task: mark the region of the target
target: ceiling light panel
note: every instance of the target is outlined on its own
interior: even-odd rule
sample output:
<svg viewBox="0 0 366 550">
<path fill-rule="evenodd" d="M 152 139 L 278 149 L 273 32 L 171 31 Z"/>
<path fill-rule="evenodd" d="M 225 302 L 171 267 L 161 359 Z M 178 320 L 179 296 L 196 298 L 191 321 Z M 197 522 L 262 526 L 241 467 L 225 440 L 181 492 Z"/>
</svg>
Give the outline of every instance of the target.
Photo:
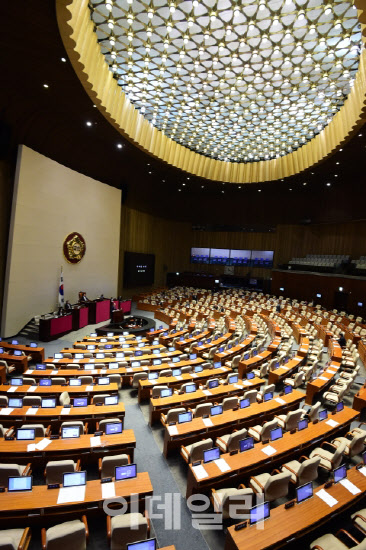
<svg viewBox="0 0 366 550">
<path fill-rule="evenodd" d="M 236 162 L 251 162 L 276 158 L 296 150 L 321 131 L 342 106 L 351 89 L 358 66 L 361 43 L 361 31 L 356 9 L 351 2 L 311 0 L 293 2 L 289 0 L 248 0 L 233 2 L 228 0 L 176 1 L 152 0 L 148 3 L 137 0 L 91 0 L 92 15 L 101 49 L 115 78 L 131 102 L 149 122 L 181 145 L 214 159 Z"/>
</svg>

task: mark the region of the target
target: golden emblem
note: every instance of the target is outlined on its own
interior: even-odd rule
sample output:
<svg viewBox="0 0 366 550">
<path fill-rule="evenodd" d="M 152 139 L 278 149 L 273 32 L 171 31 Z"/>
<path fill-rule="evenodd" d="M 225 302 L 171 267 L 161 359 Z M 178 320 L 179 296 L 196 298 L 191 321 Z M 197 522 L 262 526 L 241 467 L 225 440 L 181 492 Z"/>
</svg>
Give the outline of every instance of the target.
<svg viewBox="0 0 366 550">
<path fill-rule="evenodd" d="M 67 236 L 65 240 L 63 245 L 63 249 L 64 255 L 68 262 L 72 263 L 76 263 L 80 262 L 84 255 L 86 250 L 86 246 L 84 238 L 77 232 L 73 232 Z"/>
</svg>

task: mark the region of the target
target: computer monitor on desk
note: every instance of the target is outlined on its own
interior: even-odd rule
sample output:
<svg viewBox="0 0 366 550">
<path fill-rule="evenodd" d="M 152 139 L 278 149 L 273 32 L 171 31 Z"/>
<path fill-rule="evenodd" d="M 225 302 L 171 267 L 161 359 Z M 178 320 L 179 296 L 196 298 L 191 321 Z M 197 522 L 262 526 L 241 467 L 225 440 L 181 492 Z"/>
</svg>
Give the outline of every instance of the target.
<svg viewBox="0 0 366 550">
<path fill-rule="evenodd" d="M 88 399 L 83 397 L 84 398 L 74 398 L 73 401 L 73 406 L 76 407 L 86 407 L 88 404 Z"/>
<path fill-rule="evenodd" d="M 252 525 L 259 522 L 269 518 L 270 516 L 270 506 L 269 502 L 265 502 L 263 503 L 255 506 L 250 510 L 249 515 L 249 521 L 250 525 Z"/>
<path fill-rule="evenodd" d="M 215 405 L 210 408 L 210 414 L 211 416 L 215 416 L 223 413 L 223 406 L 221 405 Z"/>
<path fill-rule="evenodd" d="M 151 539 L 149 539 L 142 541 L 137 542 L 128 544 L 126 546 L 126 550 L 157 550 L 157 543 L 155 538 Z"/>
<path fill-rule="evenodd" d="M 184 413 L 179 413 L 178 416 L 178 424 L 184 423 L 192 421 L 192 412 L 186 412 Z"/>
<path fill-rule="evenodd" d="M 12 398 L 10 397 L 8 401 L 8 407 L 11 408 L 22 408 L 23 404 L 23 399 L 21 398 Z"/>
<path fill-rule="evenodd" d="M 13 354 L 15 355 L 13 356 L 22 356 L 23 354 L 21 350 L 14 350 Z"/>
<path fill-rule="evenodd" d="M 35 429 L 19 428 L 21 429 L 17 429 L 16 434 L 16 439 L 19 440 L 34 440 L 35 438 Z"/>
<path fill-rule="evenodd" d="M 108 406 L 113 405 L 118 405 L 118 395 L 113 395 L 115 396 L 106 396 L 104 399 L 104 404 Z"/>
<path fill-rule="evenodd" d="M 110 422 L 105 425 L 105 434 L 107 435 L 118 434 L 123 432 L 123 426 L 122 422 Z"/>
<path fill-rule="evenodd" d="M 13 492 L 32 491 L 32 487 L 33 477 L 31 476 L 16 476 L 14 477 L 9 477 L 8 480 L 8 492 Z"/>
<path fill-rule="evenodd" d="M 194 384 L 188 384 L 185 388 L 185 393 L 192 393 L 196 391 L 196 385 Z"/>
<path fill-rule="evenodd" d="M 203 451 L 203 462 L 206 463 L 211 462 L 220 458 L 220 449 L 217 447 L 216 447 Z"/>
<path fill-rule="evenodd" d="M 126 479 L 136 478 L 137 476 L 137 465 L 133 463 L 134 464 L 123 465 L 125 466 L 119 466 L 115 467 L 115 477 L 116 481 L 118 481 Z"/>
<path fill-rule="evenodd" d="M 86 485 L 86 471 L 79 471 L 81 472 L 65 473 L 63 475 L 63 487 L 67 487 L 82 486 Z"/>
<path fill-rule="evenodd" d="M 275 441 L 282 438 L 283 436 L 282 428 L 280 427 L 276 427 L 278 428 L 275 428 L 270 431 L 270 439 L 271 441 Z"/>
<path fill-rule="evenodd" d="M 61 430 L 61 438 L 64 439 L 68 439 L 79 438 L 80 436 L 80 430 L 79 426 L 63 426 Z"/>
<path fill-rule="evenodd" d="M 56 408 L 56 398 L 43 398 L 41 402 L 41 408 Z"/>
<path fill-rule="evenodd" d="M 307 428 L 308 426 L 308 419 L 303 419 L 299 421 L 298 422 L 298 431 L 300 431 Z"/>
<path fill-rule="evenodd" d="M 334 483 L 337 483 L 341 481 L 342 480 L 347 478 L 347 469 L 346 465 L 342 465 L 333 470 Z"/>
<path fill-rule="evenodd" d="M 249 438 L 245 438 L 239 441 L 239 446 L 240 452 L 244 452 L 253 448 L 254 448 L 254 441 L 253 437 L 247 437 Z"/>
<path fill-rule="evenodd" d="M 312 482 L 309 482 L 297 488 L 296 489 L 296 499 L 298 504 L 312 497 L 313 495 L 313 489 Z"/>
</svg>

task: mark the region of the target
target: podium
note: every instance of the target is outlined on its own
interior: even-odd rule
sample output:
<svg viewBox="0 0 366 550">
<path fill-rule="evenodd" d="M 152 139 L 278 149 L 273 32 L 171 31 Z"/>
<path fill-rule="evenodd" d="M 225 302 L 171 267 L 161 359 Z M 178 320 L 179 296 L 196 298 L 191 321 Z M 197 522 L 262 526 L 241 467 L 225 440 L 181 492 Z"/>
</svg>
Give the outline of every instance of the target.
<svg viewBox="0 0 366 550">
<path fill-rule="evenodd" d="M 105 300 L 88 302 L 88 307 L 89 313 L 88 318 L 88 324 L 97 324 L 101 322 L 106 321 L 110 319 L 110 300 L 109 299 Z"/>
</svg>

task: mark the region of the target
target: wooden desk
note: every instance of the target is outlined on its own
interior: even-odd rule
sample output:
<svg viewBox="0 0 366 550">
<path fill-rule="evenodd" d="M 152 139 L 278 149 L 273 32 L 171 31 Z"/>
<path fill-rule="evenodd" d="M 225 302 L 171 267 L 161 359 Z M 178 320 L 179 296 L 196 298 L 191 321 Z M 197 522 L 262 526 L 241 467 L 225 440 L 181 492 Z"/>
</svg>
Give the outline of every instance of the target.
<svg viewBox="0 0 366 550">
<path fill-rule="evenodd" d="M 16 368 L 16 370 L 20 370 L 18 371 L 23 372 L 28 368 L 28 360 L 27 356 L 15 356 L 10 353 L 4 353 L 0 354 L 0 360 L 4 360 L 9 364 L 7 365 L 11 365 L 13 364 Z"/>
<path fill-rule="evenodd" d="M 190 422 L 175 425 L 175 427 L 178 431 L 178 435 L 171 435 L 171 427 L 165 425 L 164 442 L 164 447 L 163 454 L 167 457 L 170 451 L 183 445 L 188 445 L 202 438 L 215 438 L 228 433 L 271 419 L 277 414 L 285 414 L 291 410 L 296 410 L 305 396 L 302 392 L 296 390 L 289 394 L 280 398 L 284 403 L 279 402 L 274 399 L 267 402 L 257 403 L 251 404 L 248 408 L 242 409 L 225 411 L 221 414 L 210 418 L 213 426 L 207 427 L 202 418 L 195 418 Z"/>
<path fill-rule="evenodd" d="M 356 503 L 364 497 L 366 489 L 366 477 L 354 468 L 347 472 L 347 479 L 362 490 L 360 494 L 353 495 L 339 483 L 325 490 L 339 502 L 331 508 L 315 494 L 325 486 L 317 487 L 314 491 L 314 496 L 310 499 L 294 506 L 286 510 L 284 504 L 271 510 L 269 518 L 263 522 L 263 529 L 255 525 L 249 526 L 239 531 L 235 531 L 234 526 L 229 527 L 224 550 L 272 550 L 284 547 L 291 541 L 317 528 Z M 299 540 L 299 549 L 303 547 Z"/>
<path fill-rule="evenodd" d="M 1 384 L 7 383 L 6 382 L 6 367 L 4 366 L 0 366 L 0 378 Z"/>
<path fill-rule="evenodd" d="M 26 441 L 8 440 L 0 439 L 0 461 L 4 463 L 15 463 L 24 464 L 31 461 L 33 470 L 36 465 L 46 464 L 50 460 L 64 460 L 74 458 L 78 459 L 81 458 L 83 468 L 86 463 L 97 462 L 99 457 L 123 453 L 129 455 L 132 463 L 136 444 L 136 439 L 133 430 L 124 430 L 121 434 L 101 435 L 101 446 L 91 447 L 91 438 L 94 434 L 83 434 L 79 438 L 61 439 L 54 439 L 50 440 L 50 444 L 42 451 L 38 450 L 28 451 L 28 444 L 37 444 L 45 438 L 37 438 L 33 441 Z"/>
<path fill-rule="evenodd" d="M 305 401 L 307 405 L 312 405 L 315 399 L 318 400 L 319 394 L 325 391 L 333 382 L 334 377 L 340 367 L 340 364 L 332 361 L 325 371 L 315 379 L 311 380 L 307 383 L 306 392 L 306 396 Z"/>
<path fill-rule="evenodd" d="M 151 346 L 137 347 L 135 347 L 129 343 L 130 347 L 128 348 L 122 348 L 122 342 L 120 346 L 116 346 L 110 349 L 106 349 L 84 350 L 72 348 L 70 349 L 62 349 L 60 353 L 66 354 L 67 353 L 72 355 L 79 354 L 89 353 L 93 355 L 93 356 L 98 353 L 124 353 L 124 350 L 135 353 L 137 351 L 142 351 L 144 354 L 155 349 L 161 349 L 164 347 L 159 344 Z M 123 358 L 119 358 L 120 361 L 125 359 Z M 105 359 L 111 359 L 110 357 Z M 136 356 L 137 358 L 140 356 Z"/>
<path fill-rule="evenodd" d="M 231 332 L 228 332 L 221 337 L 222 338 L 217 338 L 216 340 L 212 340 L 209 344 L 204 344 L 201 346 L 194 346 L 193 351 L 198 354 L 201 355 L 206 352 L 209 352 L 212 348 L 216 347 L 218 348 L 222 345 L 226 344 L 227 342 L 231 337 Z"/>
<path fill-rule="evenodd" d="M 203 465 L 209 476 L 201 480 L 197 479 L 191 464 L 189 465 L 186 498 L 195 493 L 208 493 L 212 487 L 216 488 L 225 486 L 229 481 L 231 486 L 237 486 L 243 478 L 253 475 L 262 471 L 272 471 L 276 466 L 301 455 L 307 454 L 312 447 L 319 446 L 322 441 L 347 431 L 350 425 L 360 414 L 356 411 L 346 407 L 344 410 L 329 418 L 339 423 L 336 427 L 329 426 L 326 420 L 315 424 L 309 423 L 308 428 L 293 434 L 285 432 L 282 439 L 269 443 L 272 447 L 276 449 L 276 453 L 269 457 L 261 450 L 269 444 L 260 442 L 255 444 L 253 449 L 235 455 L 225 454 L 221 455 L 230 467 L 229 472 L 223 473 L 214 462 Z"/>
<path fill-rule="evenodd" d="M 215 353 L 214 358 L 214 362 L 220 361 L 223 366 L 227 360 L 231 360 L 235 356 L 242 353 L 247 350 L 255 338 L 255 335 L 249 335 L 243 342 L 230 349 L 220 353 Z"/>
<path fill-rule="evenodd" d="M 109 358 L 107 357 L 99 359 L 93 358 L 87 358 L 74 360 L 76 364 L 83 365 L 90 363 L 94 364 L 103 363 L 105 364 L 110 363 L 126 362 L 159 359 L 174 357 L 181 355 L 181 351 L 176 350 L 173 352 L 169 352 L 157 354 L 147 354 L 140 356 L 126 356 L 122 358 L 115 358 L 117 357 Z M 69 365 L 74 361 L 67 358 L 57 359 L 51 358 L 45 360 L 45 364 L 65 365 Z"/>
<path fill-rule="evenodd" d="M 169 376 L 167 377 L 160 377 L 154 380 L 139 380 L 138 397 L 138 403 L 145 399 L 149 399 L 152 388 L 157 385 L 167 385 L 168 387 L 179 388 L 186 382 L 199 383 L 205 382 L 210 378 L 222 378 L 233 372 L 232 369 L 226 367 L 222 367 L 217 369 L 206 369 L 198 373 L 184 373 L 178 377 Z"/>
<path fill-rule="evenodd" d="M 178 407 L 195 406 L 200 403 L 213 401 L 214 402 L 221 402 L 224 398 L 240 394 L 249 389 L 256 389 L 266 382 L 265 380 L 258 378 L 253 378 L 249 386 L 244 386 L 241 384 L 224 384 L 210 390 L 197 390 L 196 392 L 179 394 L 173 394 L 173 396 L 164 398 L 150 398 L 149 417 L 149 422 L 151 426 L 155 421 L 159 420 L 162 412 L 167 412 L 169 409 Z"/>
<path fill-rule="evenodd" d="M 111 395 L 118 394 L 118 385 L 115 383 L 111 383 L 107 385 L 95 385 L 91 386 L 87 385 L 75 386 L 64 386 L 60 385 L 42 386 L 32 386 L 28 385 L 16 386 L 0 385 L 0 395 L 5 393 L 8 397 L 17 396 L 30 396 L 34 395 L 47 396 L 53 395 L 59 397 L 63 392 L 67 391 L 71 397 L 82 396 L 86 396 L 90 397 L 94 395 L 102 394 L 106 393 Z M 10 389 L 16 388 L 15 392 L 9 392 Z M 30 391 L 30 389 L 36 387 L 35 391 Z"/>
<path fill-rule="evenodd" d="M 328 345 L 328 354 L 332 361 L 334 362 L 341 363 L 342 361 L 342 349 L 336 339 L 330 339 Z"/>
<path fill-rule="evenodd" d="M 254 369 L 258 369 L 261 364 L 270 359 L 272 355 L 271 351 L 266 350 L 261 353 L 247 360 L 241 361 L 239 362 L 238 367 L 239 377 L 244 378 L 247 373 Z"/>
<path fill-rule="evenodd" d="M 23 352 L 28 356 L 31 355 L 33 362 L 43 363 L 45 355 L 44 354 L 44 347 L 36 347 L 36 348 L 24 345 L 17 345 L 2 341 L 1 340 L 0 347 L 10 351 L 15 350 L 19 350 Z"/>
<path fill-rule="evenodd" d="M 88 306 L 89 312 L 88 320 L 88 324 L 97 324 L 103 321 L 106 321 L 110 319 L 110 299 L 103 299 L 105 300 L 89 301 L 86 305 Z"/>
<path fill-rule="evenodd" d="M 357 393 L 354 397 L 353 406 L 354 409 L 360 412 L 366 407 L 366 388 L 364 385 Z"/>
<path fill-rule="evenodd" d="M 61 516 L 65 517 L 77 514 L 86 514 L 94 512 L 104 514 L 103 508 L 102 485 L 99 480 L 87 481 L 84 502 L 75 503 L 57 504 L 59 489 L 49 490 L 46 485 L 34 486 L 32 492 L 11 493 L 5 492 L 0 494 L 0 529 L 8 528 L 8 522 L 15 519 L 17 523 L 24 522 L 30 526 L 51 518 L 60 520 Z M 123 497 L 129 500 L 132 494 L 138 494 L 140 509 L 145 509 L 145 498 L 153 495 L 153 489 L 148 472 L 138 473 L 137 478 L 124 480 L 115 482 L 115 488 L 116 496 Z"/>
<path fill-rule="evenodd" d="M 10 414 L 4 414 L 4 408 L 0 409 L 0 422 L 3 426 L 8 427 L 16 425 L 18 427 L 25 423 L 40 423 L 46 425 L 51 424 L 53 429 L 58 429 L 61 423 L 65 421 L 70 421 L 81 420 L 89 423 L 90 432 L 97 422 L 105 418 L 123 418 L 125 415 L 125 405 L 121 402 L 116 405 L 89 405 L 85 407 L 77 407 L 65 408 L 61 406 L 52 409 L 44 408 L 39 408 L 25 407 L 17 409 L 11 409 Z M 29 415 L 26 411 L 30 411 Z"/>
<path fill-rule="evenodd" d="M 280 382 L 284 379 L 291 376 L 300 366 L 304 363 L 305 357 L 298 355 L 293 358 L 289 360 L 287 364 L 271 371 L 270 371 L 268 379 L 268 384 L 276 384 Z"/>
</svg>

